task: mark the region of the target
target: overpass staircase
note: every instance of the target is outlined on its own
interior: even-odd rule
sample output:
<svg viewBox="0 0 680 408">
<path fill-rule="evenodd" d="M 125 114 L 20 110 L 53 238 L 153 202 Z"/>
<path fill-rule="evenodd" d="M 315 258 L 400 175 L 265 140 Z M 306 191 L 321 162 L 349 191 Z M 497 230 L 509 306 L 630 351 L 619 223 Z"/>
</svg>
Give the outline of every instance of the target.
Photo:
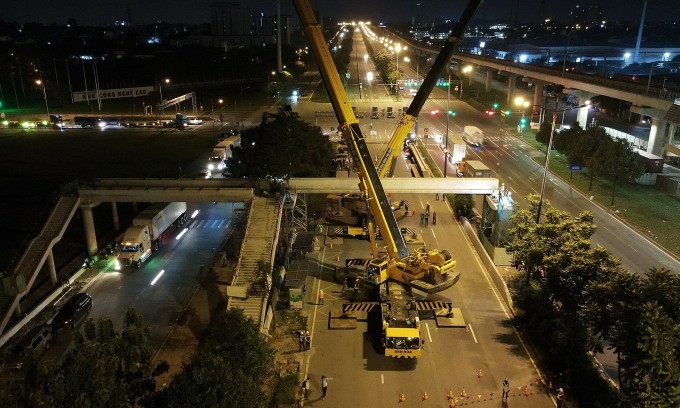
<svg viewBox="0 0 680 408">
<path fill-rule="evenodd" d="M 236 289 L 242 289 L 239 295 L 233 295 L 228 292 L 229 297 L 226 308 L 237 308 L 243 310 L 245 316 L 251 318 L 261 328 L 265 327 L 266 307 L 272 285 L 272 270 L 279 234 L 282 209 L 281 198 L 255 196 L 252 201 L 245 234 L 236 269 L 237 273 L 232 286 Z M 267 270 L 262 270 L 262 262 L 269 265 Z M 240 292 L 235 289 L 234 294 Z"/>
<path fill-rule="evenodd" d="M 77 209 L 81 199 L 76 196 L 60 196 L 50 214 L 41 231 L 31 242 L 11 273 L 2 277 L 2 289 L 0 296 L 0 333 L 4 332 L 13 314 L 19 305 L 20 301 L 30 290 L 53 247 L 62 237 L 66 229 Z"/>
</svg>

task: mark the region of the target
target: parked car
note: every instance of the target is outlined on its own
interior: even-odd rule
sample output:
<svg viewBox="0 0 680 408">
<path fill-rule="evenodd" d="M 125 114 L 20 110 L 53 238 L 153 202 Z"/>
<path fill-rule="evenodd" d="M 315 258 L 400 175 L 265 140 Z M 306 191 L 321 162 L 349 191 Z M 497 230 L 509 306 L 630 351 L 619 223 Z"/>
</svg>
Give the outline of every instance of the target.
<svg viewBox="0 0 680 408">
<path fill-rule="evenodd" d="M 85 317 L 91 311 L 92 305 L 92 297 L 86 293 L 79 293 L 68 299 L 54 317 L 52 323 L 54 330 L 67 327 L 73 327 Z"/>
<path fill-rule="evenodd" d="M 22 369 L 27 357 L 31 354 L 36 358 L 43 354 L 51 346 L 52 340 L 52 327 L 49 325 L 40 325 L 30 330 L 13 348 L 11 353 L 7 359 L 5 365 L 7 368 L 20 370 Z"/>
</svg>

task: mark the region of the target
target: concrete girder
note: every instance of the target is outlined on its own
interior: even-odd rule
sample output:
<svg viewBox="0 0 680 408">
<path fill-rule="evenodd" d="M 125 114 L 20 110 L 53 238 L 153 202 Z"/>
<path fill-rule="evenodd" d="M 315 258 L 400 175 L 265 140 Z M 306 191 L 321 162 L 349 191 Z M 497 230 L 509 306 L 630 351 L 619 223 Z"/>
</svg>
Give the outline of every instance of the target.
<svg viewBox="0 0 680 408">
<path fill-rule="evenodd" d="M 424 193 L 428 194 L 439 193 L 472 194 L 490 194 L 499 189 L 499 180 L 494 178 L 431 178 L 427 179 L 417 178 L 395 178 L 382 179 L 382 184 L 385 191 L 392 193 Z M 290 189 L 299 193 L 313 193 L 324 194 L 354 192 L 359 191 L 358 179 L 354 178 L 291 178 L 287 184 Z"/>
<path fill-rule="evenodd" d="M 254 197 L 253 188 L 225 188 L 215 187 L 211 188 L 195 187 L 177 187 L 173 188 L 157 187 L 122 187 L 116 187 L 96 188 L 92 189 L 86 188 L 80 188 L 79 193 L 81 198 L 89 200 L 124 202 L 169 202 L 176 201 L 199 202 L 212 202 L 216 201 L 225 202 L 244 202 L 249 201 Z"/>
</svg>

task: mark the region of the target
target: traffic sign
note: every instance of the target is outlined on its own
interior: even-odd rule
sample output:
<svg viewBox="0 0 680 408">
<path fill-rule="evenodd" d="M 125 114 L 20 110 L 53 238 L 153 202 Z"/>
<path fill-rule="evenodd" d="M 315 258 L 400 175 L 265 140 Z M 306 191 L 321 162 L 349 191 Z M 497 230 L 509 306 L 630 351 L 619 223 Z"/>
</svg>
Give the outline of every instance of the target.
<svg viewBox="0 0 680 408">
<path fill-rule="evenodd" d="M 583 170 L 583 165 L 568 165 L 568 169 L 571 171 L 579 171 Z"/>
</svg>

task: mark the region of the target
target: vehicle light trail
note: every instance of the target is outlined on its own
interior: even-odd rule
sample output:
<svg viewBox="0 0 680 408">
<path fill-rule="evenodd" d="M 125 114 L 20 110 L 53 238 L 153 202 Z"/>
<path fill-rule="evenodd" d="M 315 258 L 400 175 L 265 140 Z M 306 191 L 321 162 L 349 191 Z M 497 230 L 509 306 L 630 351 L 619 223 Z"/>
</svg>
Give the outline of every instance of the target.
<svg viewBox="0 0 680 408">
<path fill-rule="evenodd" d="M 181 233 L 178 234 L 176 238 L 176 240 L 182 239 L 180 238 L 183 236 L 186 232 L 187 234 L 188 228 L 184 228 Z"/>
<path fill-rule="evenodd" d="M 155 285 L 155 284 L 160 278 L 163 274 L 164 274 L 165 270 L 161 270 L 155 278 L 151 281 L 150 285 Z"/>
</svg>

